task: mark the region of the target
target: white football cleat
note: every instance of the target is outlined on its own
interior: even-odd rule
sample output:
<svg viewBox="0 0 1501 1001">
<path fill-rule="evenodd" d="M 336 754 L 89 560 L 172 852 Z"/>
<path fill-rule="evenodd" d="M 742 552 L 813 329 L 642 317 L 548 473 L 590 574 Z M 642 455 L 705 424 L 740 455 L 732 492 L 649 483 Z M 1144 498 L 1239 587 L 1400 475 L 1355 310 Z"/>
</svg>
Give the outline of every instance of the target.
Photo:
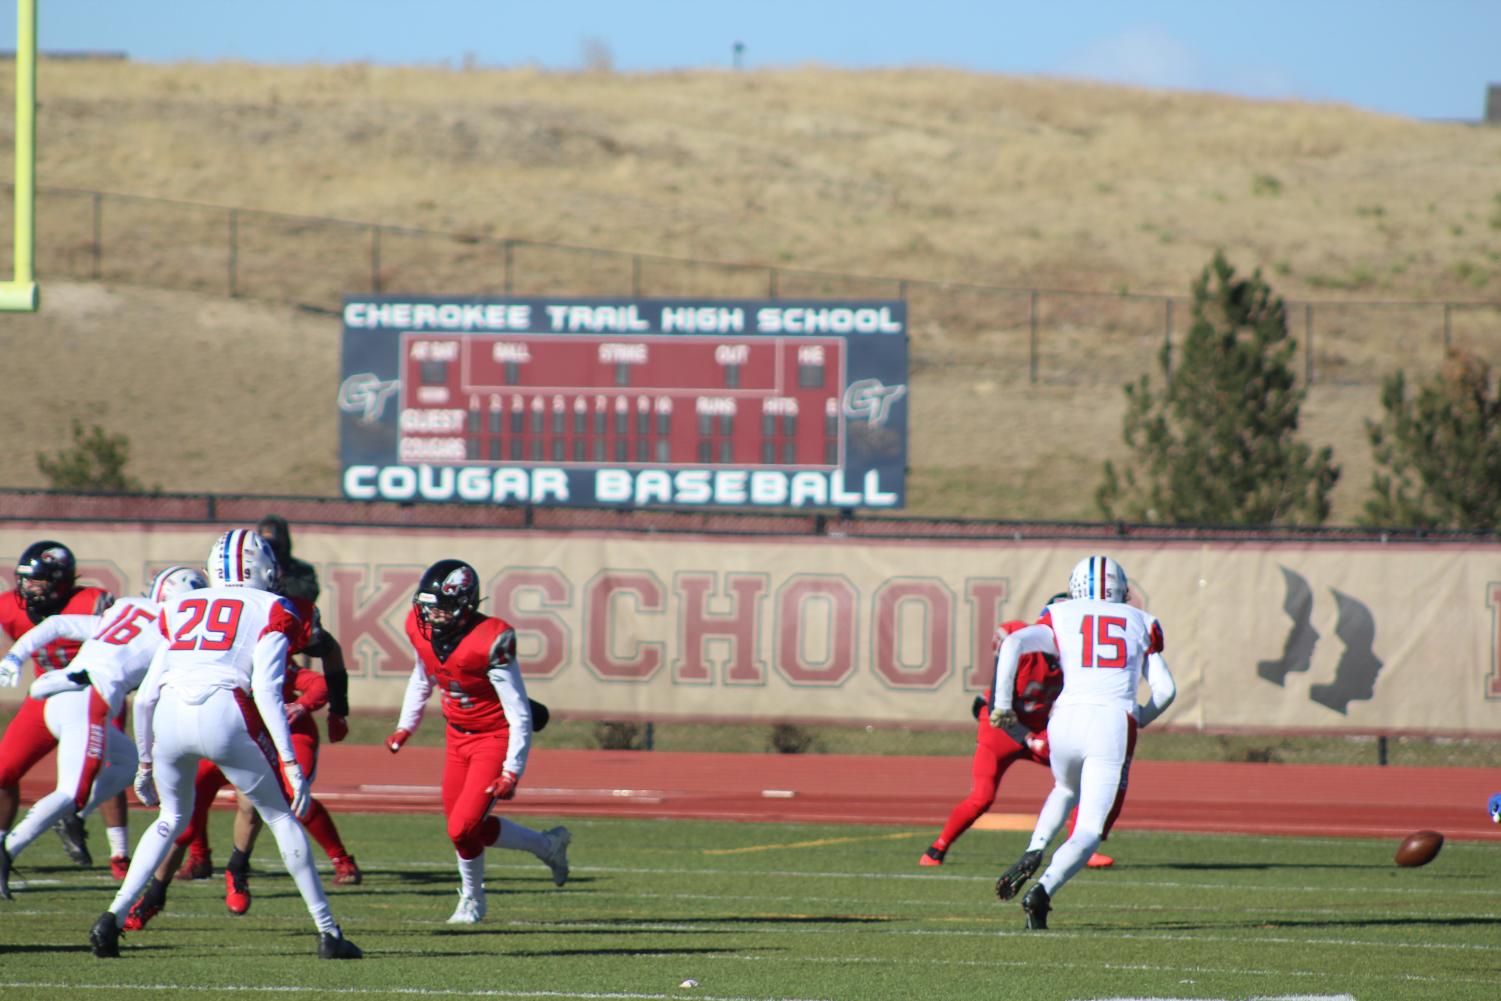
<svg viewBox="0 0 1501 1001">
<path fill-rule="evenodd" d="M 485 897 L 482 892 L 479 896 L 466 896 L 461 889 L 459 902 L 452 916 L 446 922 L 450 924 L 477 924 L 484 918 L 487 907 Z"/>
<path fill-rule="evenodd" d="M 553 881 L 559 887 L 565 885 L 569 875 L 569 863 L 567 857 L 567 849 L 571 841 L 571 833 L 566 827 L 557 827 L 542 833 L 548 842 L 548 849 L 540 858 L 550 867 Z"/>
</svg>

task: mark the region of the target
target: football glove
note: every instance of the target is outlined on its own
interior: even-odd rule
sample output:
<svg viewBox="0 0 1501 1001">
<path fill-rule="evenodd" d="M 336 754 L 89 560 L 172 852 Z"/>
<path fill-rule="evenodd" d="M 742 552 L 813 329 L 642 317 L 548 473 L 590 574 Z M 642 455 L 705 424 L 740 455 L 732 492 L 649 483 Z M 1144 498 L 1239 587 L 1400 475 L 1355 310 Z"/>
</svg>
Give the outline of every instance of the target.
<svg viewBox="0 0 1501 1001">
<path fill-rule="evenodd" d="M 86 670 L 67 672 L 59 671 L 47 671 L 33 681 L 30 691 L 31 698 L 43 700 L 59 693 L 82 690 L 90 684 L 90 678 Z"/>
<path fill-rule="evenodd" d="M 509 800 L 513 798 L 519 777 L 508 771 L 503 771 L 500 776 L 487 787 L 485 791 L 487 795 L 500 800 Z"/>
<path fill-rule="evenodd" d="M 286 720 L 289 726 L 307 714 L 307 708 L 300 703 L 295 701 L 284 704 L 284 712 Z"/>
<path fill-rule="evenodd" d="M 989 715 L 990 724 L 993 728 L 1004 730 L 1016 726 L 1018 722 L 1016 714 L 1012 709 L 1008 708 L 993 707 Z"/>
<path fill-rule="evenodd" d="M 292 813 L 300 819 L 304 817 L 310 805 L 310 787 L 297 761 L 282 761 L 282 770 L 287 783 L 291 790 L 290 806 Z"/>
<path fill-rule="evenodd" d="M 141 763 L 138 768 L 134 781 L 134 788 L 137 798 L 143 805 L 153 808 L 159 806 L 159 798 L 156 791 L 152 766 L 148 763 Z"/>
<path fill-rule="evenodd" d="M 385 742 L 388 749 L 393 754 L 398 752 L 411 736 L 411 732 L 405 729 L 398 729 L 388 737 Z"/>
<path fill-rule="evenodd" d="M 327 719 L 327 728 L 330 743 L 339 743 L 347 737 L 349 730 L 346 717 L 340 715 L 330 714 Z"/>
<path fill-rule="evenodd" d="M 23 661 L 8 652 L 0 661 L 0 686 L 7 687 L 14 687 L 18 685 Z"/>
<path fill-rule="evenodd" d="M 1050 752 L 1047 731 L 1037 733 L 1029 733 L 1025 738 L 1024 743 L 1033 754 L 1041 759 L 1048 760 L 1050 756 Z"/>
</svg>

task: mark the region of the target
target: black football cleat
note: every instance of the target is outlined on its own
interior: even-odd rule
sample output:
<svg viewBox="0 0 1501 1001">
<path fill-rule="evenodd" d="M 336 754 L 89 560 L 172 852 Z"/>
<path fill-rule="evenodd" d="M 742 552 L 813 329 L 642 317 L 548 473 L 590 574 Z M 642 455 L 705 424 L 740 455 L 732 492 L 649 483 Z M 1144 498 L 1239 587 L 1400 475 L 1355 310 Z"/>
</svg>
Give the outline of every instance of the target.
<svg viewBox="0 0 1501 1001">
<path fill-rule="evenodd" d="M 87 837 L 83 820 L 74 812 L 70 811 L 53 826 L 57 833 L 69 858 L 80 867 L 92 866 L 92 857 L 87 845 Z"/>
<path fill-rule="evenodd" d="M 120 954 L 119 949 L 120 930 L 115 915 L 107 910 L 95 922 L 90 932 L 90 939 L 93 955 L 102 958 L 118 958 Z"/>
<path fill-rule="evenodd" d="M 7 900 L 13 899 L 9 886 L 9 882 L 12 866 L 12 859 L 4 845 L 4 838 L 0 836 L 0 899 Z"/>
<path fill-rule="evenodd" d="M 1048 926 L 1048 915 L 1051 909 L 1049 894 L 1041 883 L 1033 885 L 1023 898 L 1021 904 L 1025 917 L 1025 927 L 1029 930 L 1046 930 Z"/>
<path fill-rule="evenodd" d="M 320 959 L 363 959 L 363 952 L 356 945 L 343 937 L 341 930 L 336 928 L 334 932 L 325 932 L 320 934 L 319 948 L 318 953 Z"/>
<path fill-rule="evenodd" d="M 1024 884 L 1035 874 L 1041 863 L 1043 854 L 1041 850 L 1031 850 L 1023 853 L 1019 860 L 1004 872 L 997 880 L 995 890 L 999 899 L 1004 901 L 1013 898 Z"/>
</svg>

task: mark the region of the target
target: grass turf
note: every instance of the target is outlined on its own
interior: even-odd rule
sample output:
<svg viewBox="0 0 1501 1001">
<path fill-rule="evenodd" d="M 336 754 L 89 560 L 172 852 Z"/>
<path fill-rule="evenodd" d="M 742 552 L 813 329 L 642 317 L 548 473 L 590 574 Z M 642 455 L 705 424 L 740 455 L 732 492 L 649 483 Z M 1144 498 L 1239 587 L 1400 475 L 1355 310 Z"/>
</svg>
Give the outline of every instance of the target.
<svg viewBox="0 0 1501 1001">
<path fill-rule="evenodd" d="M 90 957 L 86 932 L 115 890 L 105 871 L 73 868 L 50 836 L 22 857 L 13 901 L 0 902 L 0 998 L 197 998 L 228 989 L 241 996 L 400 998 L 408 997 L 798 999 L 1018 998 L 1035 1001 L 1093 998 L 1220 998 L 1346 996 L 1360 1000 L 1493 998 L 1501 917 L 1501 853 L 1491 844 L 1450 843 L 1427 868 L 1397 869 L 1388 841 L 1119 833 L 1109 845 L 1120 861 L 1112 871 L 1083 871 L 1057 898 L 1050 932 L 1024 932 L 1018 906 L 994 899 L 993 878 L 1024 846 L 1023 834 L 971 831 L 940 869 L 918 869 L 917 858 L 937 829 L 908 828 L 529 817 L 539 830 L 560 820 L 573 829 L 572 879 L 558 890 L 542 864 L 521 853 L 492 849 L 488 860 L 489 916 L 477 927 L 448 926 L 458 880 L 438 815 L 343 815 L 338 824 L 367 874 L 363 886 L 329 888 L 336 916 L 368 956 L 362 963 L 320 963 L 310 921 L 267 836 L 257 846 L 251 913 L 235 919 L 223 910 L 221 878 L 173 885 L 166 910 L 143 932 L 127 934 L 117 962 Z M 215 811 L 212 832 L 221 854 L 228 845 L 228 813 Z M 97 822 L 91 824 L 96 858 L 104 849 Z"/>
</svg>

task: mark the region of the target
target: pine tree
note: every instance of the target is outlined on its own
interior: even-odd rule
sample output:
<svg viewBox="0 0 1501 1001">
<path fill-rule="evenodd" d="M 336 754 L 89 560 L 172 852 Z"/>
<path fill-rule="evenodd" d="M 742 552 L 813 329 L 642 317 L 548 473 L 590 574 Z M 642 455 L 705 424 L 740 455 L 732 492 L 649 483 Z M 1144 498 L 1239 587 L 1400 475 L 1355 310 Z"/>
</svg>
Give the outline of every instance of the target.
<svg viewBox="0 0 1501 1001">
<path fill-rule="evenodd" d="M 84 493 L 112 493 L 143 492 L 142 483 L 124 472 L 129 456 L 129 439 L 123 434 L 112 435 L 96 424 L 86 433 L 80 421 L 75 418 L 72 422 L 72 447 L 49 457 L 41 453 L 36 456 L 38 468 L 50 480 L 51 489 Z"/>
<path fill-rule="evenodd" d="M 1467 529 L 1493 532 L 1501 528 L 1501 377 L 1492 390 L 1489 366 L 1473 354 L 1451 348 L 1443 368 L 1409 400 L 1404 374 L 1399 371 L 1386 380 L 1382 392 L 1383 419 L 1365 423 L 1377 465 L 1361 522 L 1369 526 Z"/>
<path fill-rule="evenodd" d="M 1169 345 L 1158 355 L 1162 387 L 1155 389 L 1147 375 L 1124 387 L 1128 402 L 1122 435 L 1133 456 L 1119 468 L 1107 461 L 1096 499 L 1103 514 L 1110 519 L 1177 524 L 1320 524 L 1330 513 L 1329 495 L 1340 474 L 1328 446 L 1315 451 L 1298 438 L 1299 413 L 1305 394 L 1296 387 L 1292 366 L 1297 344 L 1289 335 L 1284 303 L 1256 273 L 1248 279 L 1238 278 L 1222 253 L 1217 253 L 1193 285 L 1192 321 L 1175 368 Z"/>
</svg>

